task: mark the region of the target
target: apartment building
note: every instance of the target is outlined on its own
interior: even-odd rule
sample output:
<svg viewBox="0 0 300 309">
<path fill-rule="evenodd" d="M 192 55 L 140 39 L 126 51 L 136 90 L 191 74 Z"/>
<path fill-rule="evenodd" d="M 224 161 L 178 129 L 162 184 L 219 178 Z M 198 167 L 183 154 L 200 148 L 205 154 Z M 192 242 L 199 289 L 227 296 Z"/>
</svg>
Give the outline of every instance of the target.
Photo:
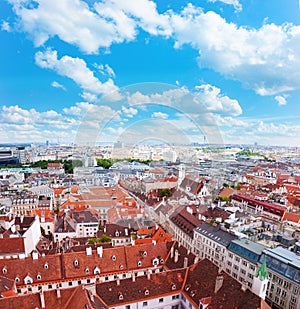
<svg viewBox="0 0 300 309">
<path fill-rule="evenodd" d="M 195 255 L 202 259 L 207 258 L 216 265 L 224 269 L 227 256 L 227 249 L 231 242 L 232 241 L 238 238 L 236 235 L 229 233 L 221 228 L 220 225 L 212 225 L 208 223 L 203 222 L 200 226 L 194 229 L 194 251 Z"/>
<path fill-rule="evenodd" d="M 299 309 L 300 307 L 300 264 L 299 255 L 282 247 L 279 246 L 272 249 L 265 249 L 260 259 L 261 263 L 265 257 L 269 276 L 269 281 L 266 296 L 266 302 L 270 304 L 272 308 Z"/>
</svg>

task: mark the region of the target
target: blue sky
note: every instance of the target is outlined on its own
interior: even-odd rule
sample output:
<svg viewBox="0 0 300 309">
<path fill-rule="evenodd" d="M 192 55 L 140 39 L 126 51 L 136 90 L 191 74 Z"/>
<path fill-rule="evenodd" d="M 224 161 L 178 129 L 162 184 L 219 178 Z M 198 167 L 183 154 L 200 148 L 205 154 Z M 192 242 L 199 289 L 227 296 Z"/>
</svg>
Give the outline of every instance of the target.
<svg viewBox="0 0 300 309">
<path fill-rule="evenodd" d="M 0 142 L 55 142 L 59 140 L 64 143 L 124 140 L 137 143 L 143 140 L 156 138 L 167 143 L 182 142 L 202 142 L 205 135 L 209 142 L 215 142 L 272 145 L 300 146 L 300 10 L 298 0 L 200 0 L 192 2 L 178 1 L 173 2 L 142 0 L 36 0 L 2 0 L 0 4 L 0 122 Z"/>
</svg>

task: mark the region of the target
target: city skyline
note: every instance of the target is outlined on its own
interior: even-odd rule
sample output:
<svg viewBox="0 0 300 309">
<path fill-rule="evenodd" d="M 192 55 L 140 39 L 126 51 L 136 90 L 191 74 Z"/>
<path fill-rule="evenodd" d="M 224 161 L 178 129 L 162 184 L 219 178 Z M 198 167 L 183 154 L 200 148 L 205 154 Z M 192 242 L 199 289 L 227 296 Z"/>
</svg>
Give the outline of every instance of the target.
<svg viewBox="0 0 300 309">
<path fill-rule="evenodd" d="M 299 146 L 300 127 L 299 123 L 300 73 L 300 13 L 298 1 L 266 1 L 212 0 L 197 2 L 180 1 L 170 4 L 160 1 L 85 1 L 81 0 L 49 1 L 44 0 L 32 1 L 8 0 L 0 3 L 0 39 L 2 43 L 1 55 L 0 99 L 1 143 L 20 142 L 57 142 L 72 143 L 81 138 L 86 141 L 86 136 L 92 140 L 115 141 L 124 136 L 125 141 L 139 142 L 146 138 L 154 138 L 170 143 L 173 139 L 188 142 L 201 142 L 207 130 L 211 136 L 207 142 L 217 142 L 213 139 L 219 132 L 223 143 Z"/>
</svg>

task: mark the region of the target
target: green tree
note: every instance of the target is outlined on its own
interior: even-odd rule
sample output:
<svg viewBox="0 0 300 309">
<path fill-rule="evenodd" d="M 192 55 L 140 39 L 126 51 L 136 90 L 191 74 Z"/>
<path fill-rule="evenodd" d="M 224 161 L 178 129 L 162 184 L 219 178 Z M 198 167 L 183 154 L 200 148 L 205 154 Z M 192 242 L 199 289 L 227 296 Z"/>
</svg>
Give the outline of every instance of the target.
<svg viewBox="0 0 300 309">
<path fill-rule="evenodd" d="M 166 189 L 161 189 L 159 195 L 161 198 L 164 197 L 171 197 L 172 195 L 172 193 L 170 189 L 168 188 L 164 188 Z"/>
<path fill-rule="evenodd" d="M 103 243 L 111 242 L 111 238 L 109 237 L 105 234 L 104 234 L 100 237 L 102 238 L 97 238 L 95 237 L 91 238 L 88 240 L 88 244 Z"/>
</svg>

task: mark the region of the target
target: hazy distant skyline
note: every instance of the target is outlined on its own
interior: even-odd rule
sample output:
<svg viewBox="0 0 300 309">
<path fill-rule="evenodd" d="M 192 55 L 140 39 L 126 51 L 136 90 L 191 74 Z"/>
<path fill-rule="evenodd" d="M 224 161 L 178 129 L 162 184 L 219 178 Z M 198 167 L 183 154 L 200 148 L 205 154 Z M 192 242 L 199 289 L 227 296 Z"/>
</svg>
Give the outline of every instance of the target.
<svg viewBox="0 0 300 309">
<path fill-rule="evenodd" d="M 105 140 L 117 140 L 123 136 L 133 136 L 139 140 L 144 136 L 155 134 L 162 140 L 172 141 L 171 137 L 165 137 L 166 132 L 177 137 L 181 134 L 190 141 L 203 141 L 203 136 L 194 127 L 210 127 L 213 119 L 213 127 L 220 132 L 225 143 L 234 143 L 271 145 L 300 146 L 300 17 L 299 0 L 249 0 L 241 1 L 237 0 L 177 1 L 173 2 L 141 0 L 109 0 L 105 1 L 81 0 L 3 0 L 0 4 L 0 59 L 1 63 L 0 82 L 0 143 L 58 141 L 72 143 L 77 137 L 83 121 L 89 123 L 89 130 L 93 130 Z M 186 92 L 204 104 L 205 110 L 192 100 L 178 102 Z M 128 87 L 139 82 L 142 86 Z M 198 119 L 191 119 L 196 114 Z"/>
</svg>

